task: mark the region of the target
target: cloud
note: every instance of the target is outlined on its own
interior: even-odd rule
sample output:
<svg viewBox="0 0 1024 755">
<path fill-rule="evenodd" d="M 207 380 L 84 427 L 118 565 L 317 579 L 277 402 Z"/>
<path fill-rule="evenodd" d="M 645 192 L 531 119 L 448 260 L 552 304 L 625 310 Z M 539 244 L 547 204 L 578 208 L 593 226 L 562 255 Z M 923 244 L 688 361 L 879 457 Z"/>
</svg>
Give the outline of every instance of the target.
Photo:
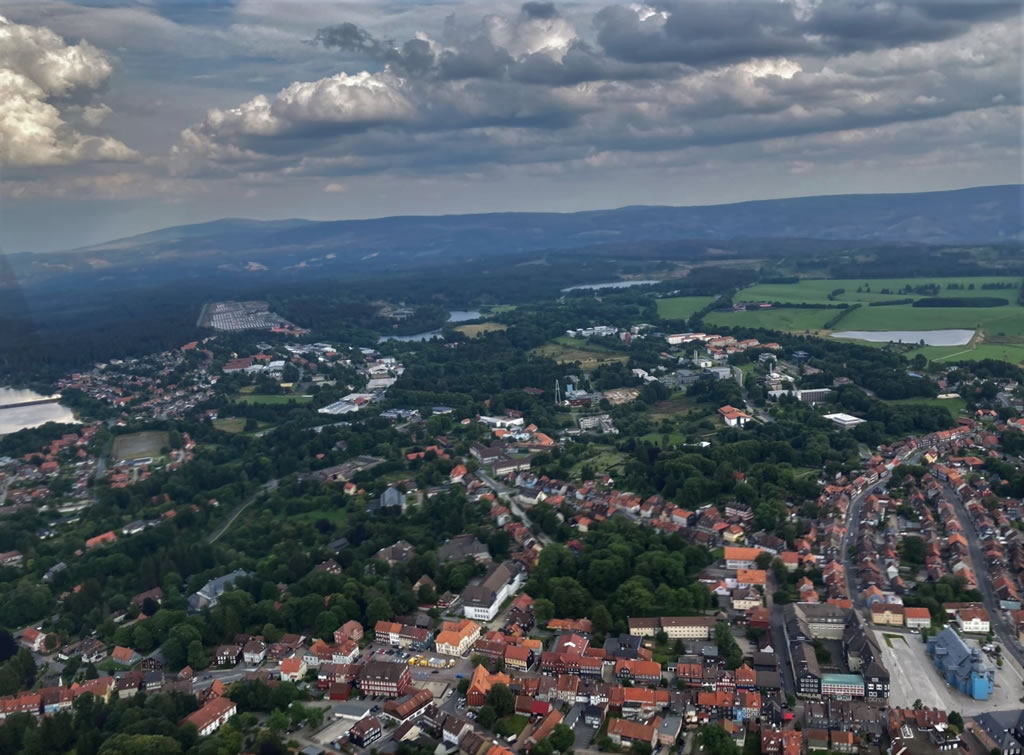
<svg viewBox="0 0 1024 755">
<path fill-rule="evenodd" d="M 698 0 L 691 2 L 663 3 L 656 9 L 646 5 L 610 6 L 594 15 L 598 42 L 609 56 L 626 62 L 676 62 L 694 66 L 722 65 L 759 57 L 810 55 L 824 56 L 877 50 L 895 46 L 950 39 L 958 36 L 975 23 L 1011 18 L 1019 14 L 1019 3 L 1006 1 L 904 0 L 897 2 L 873 2 L 854 0 L 760 2 L 756 0 Z"/>
<path fill-rule="evenodd" d="M 112 66 L 104 54 L 84 40 L 75 45 L 69 45 L 47 28 L 14 23 L 0 15 L 0 165 L 17 166 L 48 166 L 93 161 L 125 161 L 139 158 L 136 152 L 112 137 L 86 133 L 83 129 L 98 127 L 109 110 L 104 104 L 89 104 L 111 75 Z M 78 128 L 70 124 L 69 116 L 79 121 Z"/>
</svg>

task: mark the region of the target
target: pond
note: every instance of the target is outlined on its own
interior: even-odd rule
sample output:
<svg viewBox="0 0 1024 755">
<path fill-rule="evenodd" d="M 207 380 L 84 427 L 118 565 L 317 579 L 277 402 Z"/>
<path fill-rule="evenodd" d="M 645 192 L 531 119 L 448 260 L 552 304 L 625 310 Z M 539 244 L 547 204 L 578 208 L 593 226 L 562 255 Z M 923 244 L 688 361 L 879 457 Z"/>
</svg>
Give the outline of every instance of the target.
<svg viewBox="0 0 1024 755">
<path fill-rule="evenodd" d="M 562 293 L 578 290 L 619 289 L 642 285 L 654 285 L 662 282 L 658 280 L 629 280 L 625 281 L 618 281 L 590 284 L 582 284 L 561 289 Z"/>
<path fill-rule="evenodd" d="M 833 338 L 864 340 L 870 342 L 893 343 L 919 343 L 923 341 L 925 345 L 934 346 L 953 346 L 966 345 L 974 335 L 974 331 L 969 329 L 945 329 L 941 330 L 925 330 L 917 331 L 913 330 L 875 331 L 838 331 L 831 334 Z"/>
<path fill-rule="evenodd" d="M 53 401 L 45 403 L 31 403 L 35 402 L 44 402 L 50 397 L 28 390 L 0 387 L 0 435 L 9 434 L 25 428 L 34 427 L 50 422 L 71 423 L 76 421 L 71 410 Z"/>
<path fill-rule="evenodd" d="M 441 337 L 442 329 L 437 329 L 411 335 L 401 336 L 380 336 L 377 343 L 381 343 L 391 340 L 402 342 L 417 342 L 429 340 L 436 337 Z M 481 312 L 470 310 L 450 310 L 447 322 L 453 323 L 464 322 L 480 319 L 482 316 Z"/>
</svg>

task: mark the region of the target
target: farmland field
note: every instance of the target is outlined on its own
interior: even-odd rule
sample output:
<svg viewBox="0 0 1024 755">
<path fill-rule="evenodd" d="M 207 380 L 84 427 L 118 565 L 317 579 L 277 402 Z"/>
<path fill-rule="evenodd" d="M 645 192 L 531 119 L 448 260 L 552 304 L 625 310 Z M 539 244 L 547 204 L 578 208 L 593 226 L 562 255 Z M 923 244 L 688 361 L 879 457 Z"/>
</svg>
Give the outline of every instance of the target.
<svg viewBox="0 0 1024 755">
<path fill-rule="evenodd" d="M 1018 289 L 982 289 L 981 285 L 991 283 L 1020 282 L 1018 278 L 996 276 L 992 277 L 947 277 L 903 279 L 805 279 L 793 284 L 759 284 L 738 292 L 733 299 L 737 301 L 767 301 L 783 303 L 829 303 L 829 294 L 838 288 L 845 291 L 833 300 L 837 303 L 870 302 L 909 298 L 921 298 L 919 294 L 913 293 L 900 294 L 899 290 L 908 284 L 915 287 L 932 283 L 939 285 L 939 296 L 975 297 L 988 296 L 1006 298 L 1012 302 L 1017 299 Z M 946 289 L 947 284 L 964 284 L 964 290 Z M 973 283 L 975 290 L 967 290 L 966 286 Z M 879 293 L 884 289 L 889 289 L 889 294 Z M 857 288 L 863 289 L 859 294 Z"/>
<path fill-rule="evenodd" d="M 704 319 L 708 325 L 724 327 L 763 328 L 786 331 L 808 331 L 821 330 L 823 325 L 839 312 L 834 309 L 767 309 L 769 310 L 727 311 L 712 311 Z M 848 320 L 844 319 L 841 324 L 845 329 Z"/>
<path fill-rule="evenodd" d="M 508 326 L 502 323 L 490 322 L 482 322 L 484 323 L 470 324 L 457 326 L 455 330 L 471 338 L 476 337 L 485 333 L 501 331 L 507 330 Z"/>
<path fill-rule="evenodd" d="M 1006 306 L 986 308 L 950 308 L 914 307 L 910 305 L 899 305 L 884 307 L 861 307 L 842 320 L 839 327 L 844 330 L 932 330 L 958 328 L 981 329 L 991 337 L 1003 336 L 1024 339 L 1024 307 L 1014 304 Z"/>
<path fill-rule="evenodd" d="M 938 362 L 976 361 L 986 359 L 1002 360 L 1014 364 L 1024 364 L 1024 344 L 1000 343 L 990 343 L 984 342 L 974 347 L 965 346 L 939 347 L 927 346 L 916 349 L 907 355 L 911 357 L 919 352 L 930 360 Z"/>
<path fill-rule="evenodd" d="M 657 299 L 657 308 L 659 316 L 666 319 L 687 319 L 699 310 L 711 303 L 715 297 L 705 296 L 690 296 Z"/>
<path fill-rule="evenodd" d="M 169 446 L 169 433 L 161 431 L 146 431 L 116 437 L 113 444 L 112 453 L 113 458 L 117 460 L 131 460 L 150 457 L 157 457 L 161 455 L 161 449 Z"/>
</svg>

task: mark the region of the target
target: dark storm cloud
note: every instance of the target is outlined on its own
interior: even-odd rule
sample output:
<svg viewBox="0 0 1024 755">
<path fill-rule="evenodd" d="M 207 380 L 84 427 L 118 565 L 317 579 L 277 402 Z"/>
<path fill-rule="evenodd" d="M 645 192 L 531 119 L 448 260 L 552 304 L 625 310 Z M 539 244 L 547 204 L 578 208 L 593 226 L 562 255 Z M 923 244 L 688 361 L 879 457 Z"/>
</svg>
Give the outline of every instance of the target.
<svg viewBox="0 0 1024 755">
<path fill-rule="evenodd" d="M 550 2 L 525 2 L 521 8 L 521 12 L 525 17 L 539 19 L 549 19 L 558 17 L 559 13 L 554 3 Z"/>
<path fill-rule="evenodd" d="M 329 49 L 336 49 L 342 52 L 362 55 L 375 62 L 389 65 L 405 75 L 424 75 L 433 69 L 436 63 L 435 57 L 426 41 L 418 39 L 411 39 L 398 46 L 391 40 L 378 39 L 367 31 L 352 23 L 347 22 L 319 29 L 313 41 Z"/>
<path fill-rule="evenodd" d="M 838 54 L 882 49 L 893 45 L 946 40 L 964 33 L 973 23 L 1012 17 L 1021 10 L 1017 3 L 874 2 L 829 0 L 803 13 L 787 3 L 720 0 L 716 2 L 662 3 L 656 9 L 668 15 L 665 19 L 656 13 L 644 18 L 633 8 L 610 6 L 597 13 L 594 20 L 599 42 L 608 55 L 627 62 L 678 62 L 697 67 L 721 65 L 757 57 Z"/>
</svg>

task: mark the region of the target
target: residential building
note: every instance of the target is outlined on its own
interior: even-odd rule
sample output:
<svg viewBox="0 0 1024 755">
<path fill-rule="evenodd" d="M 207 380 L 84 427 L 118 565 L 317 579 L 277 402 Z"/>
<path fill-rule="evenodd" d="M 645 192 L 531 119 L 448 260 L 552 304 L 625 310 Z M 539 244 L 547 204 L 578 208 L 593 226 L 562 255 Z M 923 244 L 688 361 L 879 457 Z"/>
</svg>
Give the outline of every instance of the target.
<svg viewBox="0 0 1024 755">
<path fill-rule="evenodd" d="M 998 749 L 1004 755 L 1022 755 L 1024 751 L 1024 709 L 997 711 L 973 716 L 976 725 L 973 730 L 987 750 L 994 750 Z"/>
<path fill-rule="evenodd" d="M 695 616 L 697 617 L 665 617 L 628 619 L 629 630 L 631 635 L 641 637 L 653 637 L 660 631 L 664 631 L 671 640 L 680 639 L 708 639 L 711 635 L 716 622 L 713 617 Z"/>
<path fill-rule="evenodd" d="M 983 608 L 961 608 L 956 611 L 956 618 L 962 632 L 966 633 L 981 634 L 988 634 L 990 631 L 990 621 L 987 611 Z"/>
<path fill-rule="evenodd" d="M 510 677 L 503 673 L 490 673 L 483 664 L 477 666 L 474 670 L 466 696 L 467 704 L 474 707 L 483 706 L 487 694 L 494 684 L 502 683 L 508 686 L 512 683 Z"/>
<path fill-rule="evenodd" d="M 283 659 L 280 665 L 280 676 L 282 681 L 287 681 L 296 682 L 304 678 L 307 671 L 307 665 L 302 657 L 295 656 Z"/>
<path fill-rule="evenodd" d="M 658 737 L 658 731 L 662 721 L 656 718 L 654 722 L 647 724 L 625 719 L 611 718 L 608 723 L 607 736 L 617 745 L 629 748 L 638 743 L 645 743 L 653 747 Z"/>
<path fill-rule="evenodd" d="M 442 629 L 438 634 L 435 640 L 435 648 L 438 653 L 447 655 L 460 656 L 466 653 L 480 637 L 480 626 L 475 622 L 466 618 L 456 622 L 444 622 Z"/>
<path fill-rule="evenodd" d="M 349 730 L 348 734 L 351 741 L 356 745 L 364 748 L 368 747 L 374 742 L 381 738 L 383 732 L 383 728 L 380 721 L 374 716 L 370 716 L 356 721 Z"/>
<path fill-rule="evenodd" d="M 183 722 L 193 724 L 197 729 L 199 736 L 209 736 L 236 714 L 238 706 L 228 697 L 215 697 L 207 702 L 198 710 L 186 717 Z"/>
<path fill-rule="evenodd" d="M 196 613 L 205 609 L 211 609 L 216 606 L 221 595 L 239 579 L 250 575 L 247 571 L 239 569 L 228 574 L 208 581 L 201 589 L 189 596 L 188 601 L 188 609 L 190 613 Z"/>
<path fill-rule="evenodd" d="M 756 564 L 756 560 L 762 551 L 762 549 L 753 547 L 731 546 L 725 546 L 723 555 L 726 568 L 733 570 L 744 569 L 753 569 Z"/>
<path fill-rule="evenodd" d="M 931 615 L 928 609 L 924 607 L 904 607 L 905 626 L 909 629 L 914 630 L 919 630 L 931 627 Z"/>
<path fill-rule="evenodd" d="M 404 694 L 412 682 L 409 668 L 406 664 L 381 661 L 370 661 L 363 668 L 358 677 L 359 686 L 363 693 L 369 695 L 379 695 L 389 697 L 398 697 Z"/>
</svg>

